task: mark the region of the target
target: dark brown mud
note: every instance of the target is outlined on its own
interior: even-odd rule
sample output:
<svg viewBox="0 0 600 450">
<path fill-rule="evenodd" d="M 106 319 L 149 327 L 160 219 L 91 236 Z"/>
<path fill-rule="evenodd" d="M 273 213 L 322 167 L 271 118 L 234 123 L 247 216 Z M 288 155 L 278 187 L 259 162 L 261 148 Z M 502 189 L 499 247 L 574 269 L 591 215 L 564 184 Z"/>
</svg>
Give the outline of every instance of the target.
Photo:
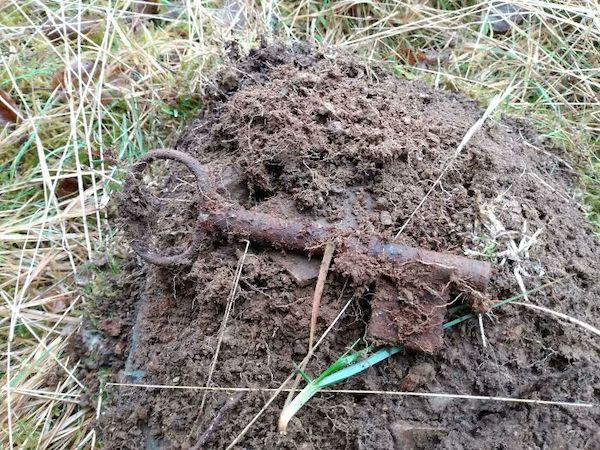
<svg viewBox="0 0 600 450">
<path fill-rule="evenodd" d="M 367 67 L 346 56 L 317 54 L 306 49 L 270 46 L 253 51 L 218 73 L 205 113 L 186 128 L 174 146 L 202 161 L 221 181 L 222 193 L 246 208 L 288 219 L 309 219 L 393 238 L 452 157 L 464 135 L 483 113 L 478 104 L 466 98 L 400 79 L 379 68 Z M 528 290 L 555 280 L 559 281 L 530 296 L 530 301 L 594 324 L 600 323 L 600 250 L 572 194 L 574 178 L 561 155 L 517 119 L 489 120 L 456 158 L 438 186 L 399 237 L 399 243 L 488 260 L 495 265 L 488 295 L 499 300 L 521 292 L 514 273 L 520 274 Z M 114 387 L 99 424 L 104 448 L 191 448 L 201 439 L 204 448 L 226 448 L 267 401 L 270 393 L 250 392 L 232 404 L 231 393 L 209 391 L 202 411 L 203 391 L 175 388 L 206 385 L 236 269 L 246 244 L 238 239 L 216 232 L 204 235 L 192 265 L 167 269 L 143 264 L 144 277 L 137 272 L 132 296 L 101 305 L 108 317 L 127 317 L 121 326 L 106 322 L 107 334 L 126 342 L 119 382 L 171 386 L 167 388 Z M 323 394 L 313 398 L 291 423 L 288 435 L 279 436 L 275 424 L 285 396 L 275 401 L 242 439 L 239 448 L 365 449 L 600 448 L 599 409 L 526 404 L 361 394 Z M 408 350 L 338 386 L 345 389 L 434 392 L 600 403 L 600 354 L 597 338 L 572 324 L 521 306 L 505 305 L 483 319 L 487 345 L 483 347 L 479 324 L 472 320 L 445 331 L 443 348 L 434 355 Z M 306 354 L 317 257 L 309 262 L 252 242 L 245 260 L 233 308 L 223 335 L 210 386 L 277 388 Z M 150 239 L 157 252 L 179 254 L 193 242 L 200 199 L 192 176 L 176 164 L 164 164 L 144 200 L 134 202 L 127 192 L 118 200 L 123 224 L 139 238 Z M 348 301 L 350 306 L 325 340 L 306 370 L 315 376 L 359 340 L 360 347 L 371 342 L 367 333 L 372 301 L 389 302 L 391 285 L 369 278 L 369 259 L 336 257 L 321 302 L 318 333 L 322 333 Z"/>
</svg>

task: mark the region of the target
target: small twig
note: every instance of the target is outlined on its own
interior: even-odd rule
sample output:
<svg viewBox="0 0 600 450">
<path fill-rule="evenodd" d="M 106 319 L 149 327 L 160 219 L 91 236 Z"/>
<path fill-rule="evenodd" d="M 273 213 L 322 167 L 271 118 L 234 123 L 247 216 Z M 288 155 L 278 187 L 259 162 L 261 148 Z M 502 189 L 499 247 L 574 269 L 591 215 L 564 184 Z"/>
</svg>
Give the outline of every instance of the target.
<svg viewBox="0 0 600 450">
<path fill-rule="evenodd" d="M 250 243 L 249 241 L 245 241 L 246 244 L 244 252 L 240 258 L 239 263 L 234 278 L 233 284 L 228 297 L 228 301 L 221 325 L 215 351 L 209 371 L 208 377 L 205 385 L 209 388 L 218 358 L 223 337 L 227 324 L 228 319 L 232 309 L 242 270 Z M 202 416 L 202 414 L 206 399 L 207 391 L 204 391 L 199 410 L 200 413 L 198 418 L 195 422 L 191 429 L 192 434 L 198 422 Z"/>
<path fill-rule="evenodd" d="M 309 337 L 309 344 L 307 357 L 303 360 L 300 366 L 300 371 L 304 371 L 309 361 L 309 355 L 313 353 L 314 339 L 316 331 L 316 324 L 321 300 L 323 292 L 324 286 L 331 263 L 335 248 L 335 244 L 331 242 L 326 245 L 326 246 L 320 267 L 313 298 L 311 314 Z M 302 377 L 300 373 L 298 373 L 293 383 L 285 402 L 286 407 L 293 399 L 297 388 Z"/>
<path fill-rule="evenodd" d="M 530 303 L 520 302 L 513 302 L 513 304 L 536 310 L 541 311 L 562 319 L 566 320 L 579 326 L 599 336 L 600 336 L 600 330 L 592 325 L 575 318 L 548 308 Z"/>
<path fill-rule="evenodd" d="M 220 425 L 225 415 L 237 405 L 245 394 L 245 392 L 238 392 L 236 395 L 229 397 L 222 407 L 220 409 L 212 420 L 207 428 L 202 434 L 199 438 L 197 442 L 190 450 L 202 450 L 203 446 L 209 441 L 211 436 Z"/>
<path fill-rule="evenodd" d="M 331 242 L 326 244 L 326 247 L 323 256 L 317 281 L 313 298 L 310 326 L 309 343 L 309 352 L 313 348 L 319 309 L 325 283 L 335 249 L 335 244 Z"/>
</svg>

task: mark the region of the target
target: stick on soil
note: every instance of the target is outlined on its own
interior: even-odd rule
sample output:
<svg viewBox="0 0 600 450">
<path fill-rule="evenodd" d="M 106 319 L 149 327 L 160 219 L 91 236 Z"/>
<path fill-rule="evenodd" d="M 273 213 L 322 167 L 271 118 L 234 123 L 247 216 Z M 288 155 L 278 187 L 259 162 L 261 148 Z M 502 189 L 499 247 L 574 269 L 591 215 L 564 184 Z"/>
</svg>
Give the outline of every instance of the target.
<svg viewBox="0 0 600 450">
<path fill-rule="evenodd" d="M 210 423 L 206 430 L 202 434 L 199 438 L 197 442 L 190 450 L 202 450 L 207 442 L 209 442 L 211 436 L 220 425 L 223 419 L 229 411 L 233 409 L 241 400 L 245 394 L 245 392 L 239 392 L 233 396 L 229 397 Z"/>
<path fill-rule="evenodd" d="M 313 298 L 310 324 L 309 339 L 308 353 L 302 364 L 300 366 L 300 370 L 304 371 L 309 361 L 308 356 L 312 354 L 314 343 L 314 338 L 316 330 L 316 325 L 318 317 L 319 308 L 327 275 L 329 271 L 335 247 L 334 243 L 327 243 L 321 264 Z M 285 402 L 286 407 L 291 402 L 302 377 L 298 372 L 291 389 Z"/>
</svg>

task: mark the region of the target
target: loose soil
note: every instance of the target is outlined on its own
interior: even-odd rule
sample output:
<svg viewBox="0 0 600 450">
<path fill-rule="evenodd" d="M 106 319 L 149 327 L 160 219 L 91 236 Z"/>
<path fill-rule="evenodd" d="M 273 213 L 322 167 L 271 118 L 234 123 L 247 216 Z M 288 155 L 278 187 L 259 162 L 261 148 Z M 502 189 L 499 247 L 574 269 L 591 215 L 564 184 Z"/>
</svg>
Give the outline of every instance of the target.
<svg viewBox="0 0 600 450">
<path fill-rule="evenodd" d="M 198 158 L 220 180 L 223 194 L 247 208 L 286 218 L 303 218 L 393 237 L 449 162 L 452 166 L 397 240 L 401 243 L 489 260 L 495 264 L 488 299 L 503 299 L 520 293 L 514 271 L 519 270 L 528 290 L 561 279 L 529 297 L 530 301 L 594 324 L 600 323 L 600 249 L 573 196 L 574 175 L 560 153 L 534 134 L 526 123 L 508 118 L 488 121 L 456 158 L 455 151 L 465 134 L 483 113 L 475 101 L 398 78 L 383 68 L 366 66 L 347 56 L 316 53 L 307 48 L 272 45 L 253 50 L 247 57 L 235 57 L 218 75 L 206 99 L 206 111 L 186 128 L 173 146 Z M 295 369 L 307 350 L 316 258 L 311 260 L 251 243 L 244 262 L 234 305 L 225 330 L 220 329 L 237 266 L 246 244 L 238 238 L 217 232 L 204 235 L 194 263 L 168 270 L 147 264 L 134 255 L 124 268 L 121 282 L 127 285 L 120 297 L 98 305 L 110 348 L 115 348 L 110 363 L 119 382 L 177 386 L 205 386 L 222 330 L 220 350 L 209 386 L 277 388 Z M 238 448 L 365 449 L 600 448 L 600 409 L 384 395 L 329 393 L 315 396 L 292 421 L 287 435 L 279 435 L 275 425 L 286 395 L 281 395 L 248 431 Z M 469 321 L 445 331 L 442 349 L 432 354 L 407 350 L 336 387 L 347 389 L 394 391 L 405 390 L 600 403 L 599 338 L 572 324 L 517 305 L 505 305 L 483 319 L 487 345 L 483 345 L 478 321 Z M 202 448 L 225 448 L 271 397 L 271 392 L 246 392 L 237 403 L 226 403 L 232 393 L 165 388 L 118 387 L 112 387 L 99 427 L 104 448 L 188 449 L 203 439 Z M 122 223 L 130 239 L 150 239 L 157 252 L 176 255 L 191 244 L 201 199 L 191 175 L 177 163 L 154 163 L 158 177 L 149 178 L 143 197 L 127 188 L 118 200 Z M 367 279 L 362 261 L 339 257 L 327 279 L 318 322 L 319 337 L 348 301 L 350 305 L 321 345 L 306 371 L 315 376 L 359 340 L 359 347 L 369 343 L 370 303 L 379 288 L 393 298 L 393 285 Z M 541 229 L 528 253 L 500 253 Z"/>
</svg>

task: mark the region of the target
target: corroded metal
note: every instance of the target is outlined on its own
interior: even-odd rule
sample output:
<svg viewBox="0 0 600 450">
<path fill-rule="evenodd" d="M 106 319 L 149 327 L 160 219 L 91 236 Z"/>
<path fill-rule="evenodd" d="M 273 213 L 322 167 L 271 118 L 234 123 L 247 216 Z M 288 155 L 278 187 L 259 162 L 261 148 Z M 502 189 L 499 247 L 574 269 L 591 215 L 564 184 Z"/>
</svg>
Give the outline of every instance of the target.
<svg viewBox="0 0 600 450">
<path fill-rule="evenodd" d="M 199 211 L 198 221 L 201 228 L 215 227 L 223 232 L 250 239 L 252 242 L 264 244 L 285 250 L 316 253 L 322 252 L 327 242 L 335 242 L 337 251 L 350 251 L 389 261 L 399 265 L 417 262 L 421 264 L 434 267 L 440 278 L 449 280 L 454 277 L 467 283 L 474 288 L 484 290 L 489 281 L 491 270 L 491 264 L 457 255 L 432 251 L 391 242 L 379 236 L 364 233 L 348 228 L 324 225 L 308 220 L 290 220 L 255 211 L 250 211 L 236 204 L 227 201 L 217 193 L 214 182 L 200 162 L 188 154 L 173 149 L 160 149 L 151 151 L 135 163 L 132 173 L 135 177 L 139 177 L 148 163 L 157 159 L 173 160 L 184 164 L 195 176 L 199 192 L 204 199 Z M 132 247 L 143 259 L 152 264 L 167 267 L 189 262 L 197 246 L 193 244 L 182 254 L 173 256 L 163 256 L 145 250 L 143 245 L 137 243 Z"/>
</svg>

